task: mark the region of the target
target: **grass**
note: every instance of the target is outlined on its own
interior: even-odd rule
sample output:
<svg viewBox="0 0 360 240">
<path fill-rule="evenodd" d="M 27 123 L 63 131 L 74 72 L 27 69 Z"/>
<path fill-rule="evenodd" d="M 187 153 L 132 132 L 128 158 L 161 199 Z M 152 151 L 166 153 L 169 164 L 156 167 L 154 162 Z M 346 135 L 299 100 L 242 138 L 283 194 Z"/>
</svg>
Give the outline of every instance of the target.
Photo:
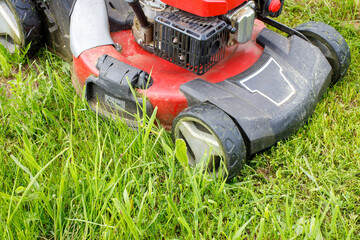
<svg viewBox="0 0 360 240">
<path fill-rule="evenodd" d="M 344 79 L 328 90 L 309 122 L 293 136 L 251 159 L 237 178 L 231 183 L 226 183 L 209 175 L 198 169 L 189 168 L 184 162 L 184 147 L 180 144 L 175 148 L 170 135 L 160 128 L 156 128 L 150 118 L 145 120 L 145 124 L 139 124 L 139 131 L 130 130 L 122 121 L 107 121 L 92 113 L 84 100 L 77 96 L 71 84 L 69 65 L 44 49 L 34 60 L 19 52 L 11 56 L 0 46 L 0 233 L 2 239 L 169 239 L 177 238 L 208 239 L 360 239 L 360 123 L 360 69 L 360 4 L 358 0 L 332 1 L 287 1 L 285 11 L 279 20 L 293 27 L 308 20 L 322 21 L 336 28 L 346 39 L 352 51 L 352 62 L 348 73 Z"/>
</svg>

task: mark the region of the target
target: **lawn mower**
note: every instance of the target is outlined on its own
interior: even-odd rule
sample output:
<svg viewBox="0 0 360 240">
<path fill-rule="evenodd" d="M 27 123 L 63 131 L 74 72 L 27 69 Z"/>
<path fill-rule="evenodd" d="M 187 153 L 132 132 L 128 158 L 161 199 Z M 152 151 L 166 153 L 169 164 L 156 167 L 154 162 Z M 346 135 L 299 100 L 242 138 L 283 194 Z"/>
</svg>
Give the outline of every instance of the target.
<svg viewBox="0 0 360 240">
<path fill-rule="evenodd" d="M 1 43 L 12 50 L 17 46 L 22 48 L 32 41 L 32 50 L 44 41 L 54 52 L 73 63 L 73 83 L 79 94 L 83 91 L 91 109 L 107 117 L 121 116 L 131 126 L 134 122 L 134 113 L 145 113 L 150 116 L 156 108 L 156 117 L 162 126 L 171 131 L 174 139 L 183 139 L 186 144 L 189 164 L 194 166 L 199 164 L 211 171 L 225 170 L 228 179 L 235 177 L 242 168 L 246 159 L 288 137 L 305 124 L 328 86 L 343 78 L 350 64 L 350 50 L 343 37 L 333 28 L 321 22 L 307 22 L 293 29 L 272 19 L 282 14 L 284 0 L 75 0 L 50 1 L 0 0 L 0 25 Z M 281 34 L 266 28 L 266 23 L 286 34 Z"/>
</svg>

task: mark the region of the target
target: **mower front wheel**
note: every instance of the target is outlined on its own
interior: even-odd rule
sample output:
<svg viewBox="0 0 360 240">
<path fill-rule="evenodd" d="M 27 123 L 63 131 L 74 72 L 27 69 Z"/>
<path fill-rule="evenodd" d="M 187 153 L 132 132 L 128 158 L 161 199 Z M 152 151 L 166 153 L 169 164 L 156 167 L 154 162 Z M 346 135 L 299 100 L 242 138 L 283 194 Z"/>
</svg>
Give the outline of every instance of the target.
<svg viewBox="0 0 360 240">
<path fill-rule="evenodd" d="M 29 52 L 31 53 L 35 53 L 41 42 L 42 37 L 41 30 L 41 22 L 35 6 L 32 0 L 0 0 L 0 43 L 12 53 L 14 52 L 16 47 L 19 48 L 24 48 L 31 42 L 31 46 Z"/>
<path fill-rule="evenodd" d="M 187 146 L 187 153 L 190 166 L 195 166 L 199 164 L 204 164 L 205 169 L 209 171 L 217 174 L 222 167 L 226 168 L 223 176 L 229 180 L 236 176 L 243 167 L 243 163 L 246 158 L 246 154 L 245 145 L 241 134 L 238 128 L 231 118 L 223 111 L 214 105 L 207 103 L 201 103 L 186 109 L 177 116 L 173 123 L 172 132 L 174 139 L 183 139 Z"/>
<path fill-rule="evenodd" d="M 310 21 L 311 22 L 304 23 L 298 26 L 296 30 L 300 32 L 308 38 L 312 43 L 314 45 L 318 47 L 327 59 L 332 67 L 333 70 L 331 82 L 335 83 L 341 80 L 344 76 L 349 67 L 351 59 L 349 47 L 342 35 L 332 27 L 322 22 L 318 22 Z"/>
</svg>

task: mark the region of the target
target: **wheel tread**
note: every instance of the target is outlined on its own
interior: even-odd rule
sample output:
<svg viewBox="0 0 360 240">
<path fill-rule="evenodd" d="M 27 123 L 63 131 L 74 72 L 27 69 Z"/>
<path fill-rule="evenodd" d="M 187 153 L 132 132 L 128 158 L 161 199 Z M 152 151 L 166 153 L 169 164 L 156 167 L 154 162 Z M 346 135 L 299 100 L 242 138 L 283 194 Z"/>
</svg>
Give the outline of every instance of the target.
<svg viewBox="0 0 360 240">
<path fill-rule="evenodd" d="M 175 130 L 177 123 L 181 118 L 190 116 L 196 118 L 200 120 L 208 126 L 214 133 L 220 141 L 221 143 L 227 159 L 226 165 L 228 172 L 227 179 L 229 180 L 236 176 L 242 168 L 246 157 L 246 153 L 245 144 L 243 140 L 242 136 L 238 128 L 230 117 L 223 111 L 217 107 L 209 103 L 201 103 L 186 109 L 177 116 L 174 121 L 172 131 L 174 138 L 175 136 Z M 233 143 L 230 147 L 229 141 Z"/>
<path fill-rule="evenodd" d="M 23 41 L 20 47 L 26 47 L 30 42 L 31 44 L 29 51 L 30 54 L 35 53 L 41 44 L 42 40 L 41 22 L 34 3 L 32 0 L 6 0 L 8 4 L 12 10 L 16 15 L 21 24 L 22 29 L 21 30 L 23 34 Z"/>
<path fill-rule="evenodd" d="M 349 67 L 351 59 L 350 49 L 342 35 L 338 32 L 332 27 L 322 22 L 318 22 L 310 21 L 311 22 L 304 23 L 295 28 L 306 36 L 313 38 L 320 41 L 323 44 L 330 50 L 334 59 L 331 63 L 333 69 L 333 73 L 332 82 L 334 83 L 342 79 L 347 71 Z"/>
</svg>

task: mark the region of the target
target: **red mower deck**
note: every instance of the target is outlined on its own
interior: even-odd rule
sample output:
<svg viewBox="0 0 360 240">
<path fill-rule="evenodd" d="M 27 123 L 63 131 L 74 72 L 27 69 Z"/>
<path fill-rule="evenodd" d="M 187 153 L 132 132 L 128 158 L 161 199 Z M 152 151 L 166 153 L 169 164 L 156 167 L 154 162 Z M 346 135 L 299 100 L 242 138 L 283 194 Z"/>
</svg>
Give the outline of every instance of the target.
<svg viewBox="0 0 360 240">
<path fill-rule="evenodd" d="M 98 71 L 95 67 L 99 58 L 106 54 L 126 63 L 148 72 L 154 80 L 154 83 L 145 93 L 153 107 L 158 107 L 157 113 L 157 117 L 161 124 L 167 129 L 171 129 L 172 123 L 175 117 L 188 106 L 186 98 L 179 90 L 181 85 L 192 80 L 199 78 L 199 76 L 167 61 L 141 48 L 134 39 L 130 31 L 120 31 L 122 32 L 112 33 L 112 37 L 115 43 L 121 44 L 121 51 L 119 52 L 112 46 L 104 46 L 88 50 L 82 53 L 78 58 L 74 57 L 74 73 L 80 87 L 84 87 L 87 78 L 91 75 L 98 76 Z M 223 61 L 201 77 L 203 79 L 211 83 L 217 83 L 243 72 L 255 63 L 260 57 L 263 51 L 262 47 L 256 43 L 256 39 L 260 31 L 265 27 L 262 22 L 257 21 L 254 30 L 252 38 L 248 43 L 241 45 L 237 45 L 226 49 L 226 56 Z"/>
</svg>

